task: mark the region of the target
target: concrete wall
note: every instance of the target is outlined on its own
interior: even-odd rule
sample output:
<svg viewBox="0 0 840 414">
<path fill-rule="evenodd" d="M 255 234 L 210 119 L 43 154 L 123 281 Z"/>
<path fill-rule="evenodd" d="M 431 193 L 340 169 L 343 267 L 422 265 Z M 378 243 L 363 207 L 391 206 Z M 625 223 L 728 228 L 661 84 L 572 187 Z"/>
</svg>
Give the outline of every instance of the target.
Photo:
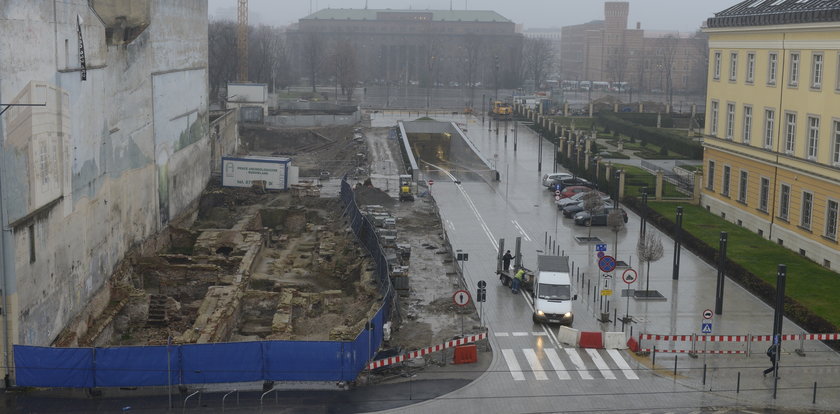
<svg viewBox="0 0 840 414">
<path fill-rule="evenodd" d="M 351 115 L 276 115 L 266 117 L 265 123 L 277 126 L 288 127 L 315 127 L 341 125 L 354 125 L 361 121 L 361 112 L 356 112 Z"/>
<path fill-rule="evenodd" d="M 0 38 L 19 47 L 0 49 L 0 101 L 7 103 L 47 103 L 45 107 L 14 107 L 0 118 L 0 197 L 4 235 L 2 240 L 3 288 L 9 337 L 3 339 L 4 351 L 11 353 L 10 344 L 50 345 L 65 325 L 74 318 L 102 288 L 127 250 L 162 229 L 173 218 L 184 212 L 197 198 L 209 179 L 211 146 L 208 135 L 207 72 L 207 0 L 149 1 L 149 25 L 135 30 L 133 40 L 117 42 L 106 35 L 106 26 L 86 0 L 10 0 L 0 3 Z M 86 80 L 82 81 L 78 51 L 77 15 L 81 16 L 86 65 Z M 111 14 L 125 1 L 95 1 L 96 7 L 106 7 Z"/>
<path fill-rule="evenodd" d="M 211 169 L 213 173 L 221 173 L 221 156 L 236 155 L 238 149 L 239 141 L 237 118 L 238 111 L 234 110 L 227 110 L 210 122 L 210 138 L 212 146 L 211 150 Z"/>
</svg>

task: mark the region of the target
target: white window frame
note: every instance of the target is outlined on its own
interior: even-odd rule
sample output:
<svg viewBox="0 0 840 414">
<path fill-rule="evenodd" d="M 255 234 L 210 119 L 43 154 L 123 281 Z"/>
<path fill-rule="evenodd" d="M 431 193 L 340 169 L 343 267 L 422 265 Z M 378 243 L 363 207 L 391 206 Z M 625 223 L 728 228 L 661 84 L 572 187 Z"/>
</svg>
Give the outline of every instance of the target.
<svg viewBox="0 0 840 414">
<path fill-rule="evenodd" d="M 813 193 L 806 191 L 802 191 L 802 197 L 800 213 L 800 227 L 805 229 L 810 230 L 812 222 L 813 202 L 814 202 Z"/>
<path fill-rule="evenodd" d="M 713 78 L 714 80 L 718 80 L 720 79 L 722 52 L 718 51 L 714 51 L 713 64 Z"/>
<path fill-rule="evenodd" d="M 834 166 L 840 166 L 840 119 L 833 119 L 832 122 L 833 126 L 832 137 L 833 135 L 832 152 L 832 162 Z"/>
<path fill-rule="evenodd" d="M 792 112 L 785 112 L 785 131 L 784 152 L 789 155 L 793 155 L 795 151 L 796 139 L 796 125 L 797 119 L 796 113 Z"/>
<path fill-rule="evenodd" d="M 810 115 L 808 118 L 808 133 L 807 150 L 806 154 L 808 159 L 812 160 L 816 160 L 819 146 L 819 140 L 820 118 L 817 116 Z"/>
<path fill-rule="evenodd" d="M 748 105 L 743 105 L 743 115 L 742 138 L 742 142 L 745 144 L 750 144 L 751 140 L 752 118 L 752 106 Z"/>
<path fill-rule="evenodd" d="M 821 89 L 823 77 L 824 77 L 824 56 L 822 52 L 816 52 L 812 54 L 811 87 L 813 89 Z"/>
<path fill-rule="evenodd" d="M 791 186 L 787 184 L 782 183 L 780 186 L 779 195 L 779 218 L 788 222 L 790 209 L 790 204 Z"/>
<path fill-rule="evenodd" d="M 747 203 L 748 191 L 748 183 L 749 175 L 747 170 L 740 170 L 739 189 L 739 196 L 738 201 L 739 201 L 745 204 Z"/>
<path fill-rule="evenodd" d="M 764 148 L 772 150 L 773 146 L 773 137 L 775 129 L 775 109 L 765 108 L 764 136 Z"/>
<path fill-rule="evenodd" d="M 754 81 L 756 56 L 755 52 L 748 52 L 746 60 L 746 67 L 745 82 L 752 84 Z"/>
<path fill-rule="evenodd" d="M 737 81 L 737 70 L 738 52 L 730 52 L 730 60 L 729 77 L 729 81 L 733 82 Z"/>
<path fill-rule="evenodd" d="M 835 91 L 836 91 L 840 92 L 840 52 L 838 52 L 836 57 L 837 63 L 835 67 L 836 76 L 835 83 Z"/>
<path fill-rule="evenodd" d="M 711 121 L 710 130 L 710 135 L 717 137 L 718 129 L 719 106 L 719 102 L 715 100 L 711 100 L 711 112 L 710 123 Z"/>
<path fill-rule="evenodd" d="M 768 74 L 767 83 L 771 85 L 775 85 L 777 80 L 778 68 L 778 52 L 770 52 L 768 55 Z"/>
<path fill-rule="evenodd" d="M 825 230 L 824 237 L 833 240 L 837 239 L 838 220 L 840 220 L 840 203 L 836 200 L 832 199 L 828 199 L 826 205 L 826 209 Z"/>
<path fill-rule="evenodd" d="M 790 69 L 789 73 L 788 86 L 794 87 L 798 86 L 800 66 L 801 62 L 801 54 L 798 52 L 790 52 Z"/>
<path fill-rule="evenodd" d="M 725 138 L 729 140 L 733 140 L 734 133 L 735 115 L 735 104 L 728 101 L 727 106 L 727 115 L 726 134 Z"/>
<path fill-rule="evenodd" d="M 707 167 L 707 189 L 714 192 L 714 183 L 716 163 L 714 160 L 708 160 Z"/>
<path fill-rule="evenodd" d="M 760 181 L 759 192 L 759 205 L 758 209 L 763 212 L 768 212 L 768 209 L 770 181 L 767 177 L 761 177 Z"/>
<path fill-rule="evenodd" d="M 721 194 L 726 197 L 729 197 L 730 190 L 731 172 L 731 167 L 728 165 L 724 165 L 723 169 L 722 178 L 722 190 Z"/>
</svg>

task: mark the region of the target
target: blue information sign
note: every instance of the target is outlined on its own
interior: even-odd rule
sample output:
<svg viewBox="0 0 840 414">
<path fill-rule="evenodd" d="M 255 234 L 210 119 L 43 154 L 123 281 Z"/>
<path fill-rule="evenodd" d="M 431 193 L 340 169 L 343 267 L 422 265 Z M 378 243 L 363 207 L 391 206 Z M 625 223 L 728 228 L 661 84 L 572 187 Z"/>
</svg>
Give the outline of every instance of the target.
<svg viewBox="0 0 840 414">
<path fill-rule="evenodd" d="M 598 243 L 600 244 L 596 244 L 596 251 L 601 252 L 606 252 L 607 250 L 607 244 L 603 243 Z"/>
<path fill-rule="evenodd" d="M 704 334 L 711 334 L 712 332 L 712 323 L 710 322 L 702 322 L 702 327 L 701 332 Z"/>
</svg>

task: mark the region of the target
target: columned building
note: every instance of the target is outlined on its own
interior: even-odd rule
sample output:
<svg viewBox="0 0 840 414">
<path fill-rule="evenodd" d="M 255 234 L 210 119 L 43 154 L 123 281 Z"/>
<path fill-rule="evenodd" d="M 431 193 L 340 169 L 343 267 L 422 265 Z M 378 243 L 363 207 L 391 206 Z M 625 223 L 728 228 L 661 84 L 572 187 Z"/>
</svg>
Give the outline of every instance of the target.
<svg viewBox="0 0 840 414">
<path fill-rule="evenodd" d="M 705 31 L 709 36 L 709 73 L 704 148 L 705 174 L 701 202 L 707 209 L 830 268 L 840 268 L 840 251 L 838 247 L 838 218 L 840 211 L 840 1 L 762 0 L 746 0 L 709 18 Z"/>
</svg>

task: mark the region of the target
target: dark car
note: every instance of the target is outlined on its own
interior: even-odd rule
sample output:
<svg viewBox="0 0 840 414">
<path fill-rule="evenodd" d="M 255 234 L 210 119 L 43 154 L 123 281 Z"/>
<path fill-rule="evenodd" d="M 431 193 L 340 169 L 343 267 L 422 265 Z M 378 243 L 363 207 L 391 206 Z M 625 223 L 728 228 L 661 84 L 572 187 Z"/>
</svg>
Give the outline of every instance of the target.
<svg viewBox="0 0 840 414">
<path fill-rule="evenodd" d="M 583 203 L 577 203 L 573 204 L 567 205 L 561 209 L 562 213 L 565 218 L 570 218 L 574 217 L 578 213 L 584 211 Z M 612 206 L 612 202 L 606 202 L 605 200 L 604 208 Z"/>
<path fill-rule="evenodd" d="M 595 184 L 585 179 L 577 177 L 570 178 L 566 178 L 552 181 L 550 187 L 549 185 L 549 190 L 558 190 L 563 191 L 566 187 L 575 186 L 583 186 L 591 188 L 597 188 Z"/>
<path fill-rule="evenodd" d="M 622 208 L 607 207 L 591 216 L 587 211 L 582 211 L 574 215 L 575 224 L 580 225 L 589 225 L 591 221 L 591 226 L 603 226 L 607 225 L 607 218 L 611 211 L 617 210 L 621 212 L 625 223 L 629 220 L 626 211 Z"/>
</svg>

